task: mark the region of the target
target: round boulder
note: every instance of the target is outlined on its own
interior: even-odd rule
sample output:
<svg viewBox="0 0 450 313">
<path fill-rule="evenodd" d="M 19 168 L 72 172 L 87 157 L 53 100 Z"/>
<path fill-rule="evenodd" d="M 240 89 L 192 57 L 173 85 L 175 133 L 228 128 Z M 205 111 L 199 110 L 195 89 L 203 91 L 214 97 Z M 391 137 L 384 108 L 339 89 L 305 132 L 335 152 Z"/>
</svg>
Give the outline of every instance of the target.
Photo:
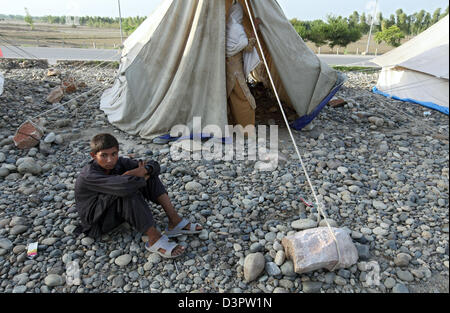
<svg viewBox="0 0 450 313">
<path fill-rule="evenodd" d="M 265 259 L 263 255 L 264 254 L 257 252 L 259 253 L 254 253 L 247 255 L 247 256 L 244 261 L 244 277 L 247 282 L 250 282 L 258 278 L 260 274 L 264 271 L 265 267 Z"/>
<path fill-rule="evenodd" d="M 51 274 L 47 276 L 44 281 L 45 285 L 49 287 L 54 287 L 62 285 L 64 282 L 62 277 L 56 274 Z"/>
<path fill-rule="evenodd" d="M 131 261 L 132 258 L 131 255 L 127 254 L 123 254 L 125 255 L 120 256 L 115 259 L 115 264 L 121 267 L 128 265 Z"/>
<path fill-rule="evenodd" d="M 32 158 L 24 158 L 26 159 L 21 162 L 20 162 L 17 169 L 19 173 L 24 174 L 29 173 L 35 175 L 39 175 L 42 171 L 42 169 L 40 165 Z"/>
<path fill-rule="evenodd" d="M 394 262 L 397 266 L 404 267 L 408 266 L 409 263 L 411 259 L 412 259 L 410 255 L 405 253 L 399 253 L 395 259 L 394 258 Z"/>
<path fill-rule="evenodd" d="M 185 190 L 188 191 L 195 191 L 197 192 L 201 190 L 202 186 L 201 184 L 193 181 L 189 182 L 185 185 Z"/>
</svg>

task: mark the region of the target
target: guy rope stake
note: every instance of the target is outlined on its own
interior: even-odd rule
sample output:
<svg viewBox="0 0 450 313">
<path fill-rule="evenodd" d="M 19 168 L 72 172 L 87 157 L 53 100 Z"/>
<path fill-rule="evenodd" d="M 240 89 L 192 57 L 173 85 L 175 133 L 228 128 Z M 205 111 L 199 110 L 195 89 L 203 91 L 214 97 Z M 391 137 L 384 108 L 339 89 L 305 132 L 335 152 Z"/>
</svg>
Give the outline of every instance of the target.
<svg viewBox="0 0 450 313">
<path fill-rule="evenodd" d="M 319 201 L 316 194 L 314 187 L 311 181 L 303 161 L 303 159 L 300 153 L 287 118 L 283 107 L 277 91 L 266 59 L 262 47 L 261 43 L 254 21 L 248 2 L 248 0 L 245 0 L 247 10 L 258 45 L 262 57 L 274 92 L 281 111 L 291 139 L 293 143 L 295 150 L 300 161 L 306 177 L 312 191 L 316 203 L 318 214 L 318 225 L 321 219 L 321 215 L 323 215 L 326 224 L 336 245 L 338 257 L 338 261 L 334 267 L 331 271 L 335 270 L 341 262 L 341 256 L 339 244 L 337 239 L 322 209 L 322 205 Z"/>
</svg>

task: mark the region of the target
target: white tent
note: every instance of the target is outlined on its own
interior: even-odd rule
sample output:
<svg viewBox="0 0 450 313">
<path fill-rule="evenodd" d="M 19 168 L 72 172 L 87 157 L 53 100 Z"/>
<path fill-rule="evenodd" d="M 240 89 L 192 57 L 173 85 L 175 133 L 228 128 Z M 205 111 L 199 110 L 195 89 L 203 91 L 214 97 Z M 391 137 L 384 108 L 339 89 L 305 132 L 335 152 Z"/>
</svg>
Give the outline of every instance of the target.
<svg viewBox="0 0 450 313">
<path fill-rule="evenodd" d="M 374 89 L 375 92 L 397 99 L 407 101 L 414 102 L 439 111 L 448 115 L 449 103 L 449 17 L 447 16 L 422 33 L 396 49 L 374 59 L 373 62 L 383 67 L 377 85 Z"/>
<path fill-rule="evenodd" d="M 120 67 L 120 74 L 113 87 L 104 93 L 101 100 L 101 108 L 107 115 L 110 122 L 126 132 L 146 138 L 150 138 L 169 133 L 172 127 L 179 124 L 188 125 L 192 131 L 192 122 L 194 117 L 201 117 L 203 125 L 216 125 L 222 128 L 228 124 L 227 111 L 225 46 L 226 16 L 232 0 L 217 1 L 205 0 L 164 0 L 159 7 L 125 42 Z M 294 108 L 299 118 L 293 122 L 293 128 L 300 129 L 307 125 L 329 101 L 342 84 L 339 74 L 321 61 L 305 44 L 283 13 L 281 8 L 275 0 L 249 0 L 253 18 L 259 17 L 263 22 L 260 28 L 261 37 L 271 71 L 282 99 Z M 249 13 L 245 10 L 244 23 L 249 24 Z M 245 8 L 245 1 L 239 0 Z"/>
</svg>

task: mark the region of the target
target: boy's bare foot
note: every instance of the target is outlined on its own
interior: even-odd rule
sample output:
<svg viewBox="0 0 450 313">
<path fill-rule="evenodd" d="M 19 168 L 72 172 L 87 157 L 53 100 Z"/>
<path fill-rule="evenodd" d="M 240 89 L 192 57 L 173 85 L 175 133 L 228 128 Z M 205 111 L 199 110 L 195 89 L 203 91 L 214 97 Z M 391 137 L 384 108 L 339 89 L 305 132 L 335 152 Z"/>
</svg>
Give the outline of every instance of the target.
<svg viewBox="0 0 450 313">
<path fill-rule="evenodd" d="M 158 197 L 158 202 L 163 208 L 168 216 L 169 220 L 168 226 L 168 230 L 173 230 L 182 220 L 182 218 L 178 215 L 169 198 L 167 193 Z M 189 230 L 191 225 L 190 223 L 184 227 L 183 230 Z M 195 230 L 200 231 L 203 229 L 201 226 L 197 226 Z"/>
</svg>

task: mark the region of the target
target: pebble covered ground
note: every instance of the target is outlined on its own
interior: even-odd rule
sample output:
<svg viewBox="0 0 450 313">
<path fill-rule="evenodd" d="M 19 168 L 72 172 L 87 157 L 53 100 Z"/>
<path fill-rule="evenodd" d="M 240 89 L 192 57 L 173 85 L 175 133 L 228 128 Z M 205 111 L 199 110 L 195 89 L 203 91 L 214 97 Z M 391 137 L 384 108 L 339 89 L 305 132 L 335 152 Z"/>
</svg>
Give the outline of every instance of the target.
<svg viewBox="0 0 450 313">
<path fill-rule="evenodd" d="M 316 227 L 317 212 L 303 203 L 300 197 L 313 202 L 312 194 L 285 127 L 279 129 L 280 162 L 277 170 L 262 172 L 255 169 L 255 161 L 171 161 L 168 145 L 155 147 L 149 140 L 129 135 L 113 127 L 99 108 L 99 92 L 88 90 L 108 87 L 117 70 L 110 66 L 58 64 L 55 68 L 84 82 L 87 86 L 61 100 L 65 105 L 41 116 L 46 132 L 39 146 L 28 150 L 17 150 L 11 138 L 25 120 L 52 108 L 45 100 L 50 90 L 60 84 L 59 76 L 47 77 L 48 65 L 42 62 L 1 60 L 0 68 L 5 77 L 5 90 L 0 100 L 0 293 L 15 293 L 173 292 L 306 293 L 352 293 L 449 292 L 448 208 L 449 204 L 449 121 L 446 115 L 419 106 L 381 97 L 370 92 L 377 80 L 378 73 L 350 72 L 346 84 L 336 96 L 348 102 L 341 108 L 326 107 L 314 122 L 312 131 L 293 132 L 312 182 L 332 224 L 347 230 L 358 248 L 359 262 L 350 268 L 329 272 L 325 270 L 299 275 L 294 272 L 292 261 L 286 259 L 281 242 L 283 237 L 305 228 Z M 122 154 L 157 160 L 162 166 L 161 179 L 169 191 L 169 195 L 180 214 L 202 224 L 205 229 L 199 236 L 182 236 L 176 240 L 187 248 L 187 253 L 177 260 L 165 260 L 144 250 L 143 236 L 126 224 L 98 240 L 71 234 L 79 221 L 74 206 L 74 184 L 79 171 L 89 160 L 89 140 L 95 133 L 109 131 L 119 138 Z M 246 269 L 263 272 L 253 281 L 244 280 L 244 262 L 247 255 L 260 252 L 263 256 L 262 268 Z M 165 228 L 167 220 L 161 209 L 152 206 L 160 230 Z M 259 122 L 267 125 L 281 122 L 276 106 L 271 103 L 272 118 Z M 27 244 L 38 241 L 37 257 L 27 259 Z"/>
</svg>

